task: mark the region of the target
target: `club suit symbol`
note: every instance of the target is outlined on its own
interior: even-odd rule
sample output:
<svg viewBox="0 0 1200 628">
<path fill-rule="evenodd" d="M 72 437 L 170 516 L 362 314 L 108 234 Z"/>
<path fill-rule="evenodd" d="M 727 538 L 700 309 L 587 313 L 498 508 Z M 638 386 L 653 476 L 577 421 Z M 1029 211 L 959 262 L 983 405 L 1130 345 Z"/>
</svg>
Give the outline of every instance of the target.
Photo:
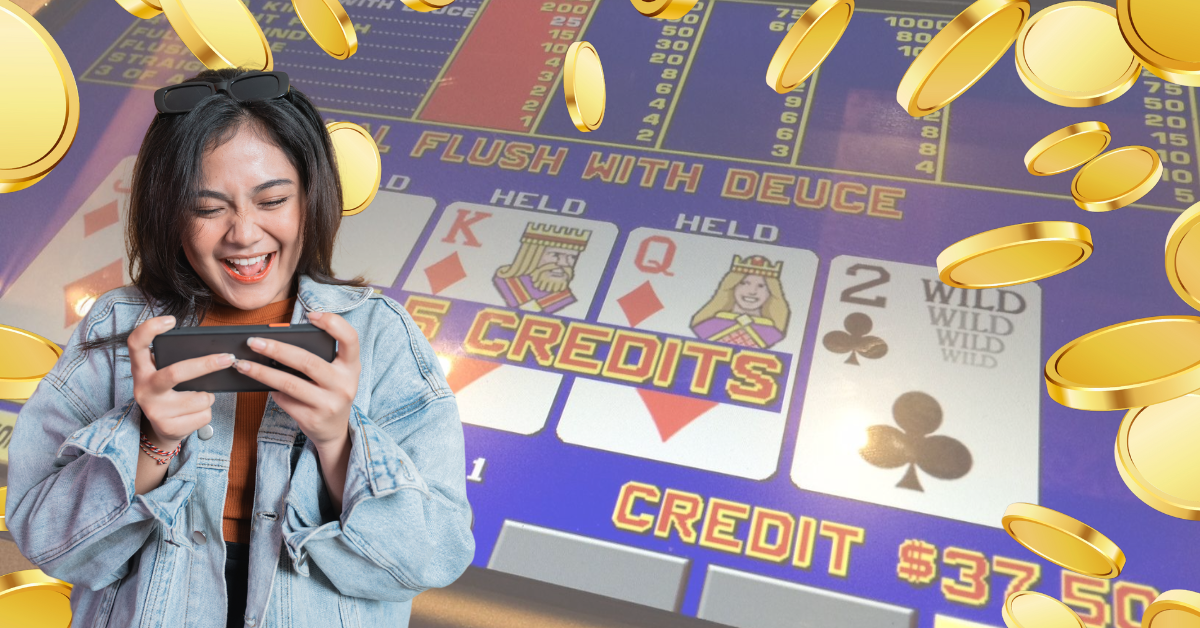
<svg viewBox="0 0 1200 628">
<path fill-rule="evenodd" d="M 907 471 L 896 487 L 924 491 L 916 471 L 917 467 L 935 478 L 951 480 L 961 478 L 969 472 L 972 466 L 971 454 L 964 444 L 951 437 L 932 434 L 942 425 L 943 411 L 935 398 L 923 392 L 913 391 L 900 395 L 893 404 L 892 415 L 900 429 L 887 425 L 874 425 L 867 429 L 868 444 L 860 450 L 860 455 L 869 463 L 881 468 L 895 468 L 908 465 Z"/>
<path fill-rule="evenodd" d="M 827 333 L 823 339 L 824 346 L 833 353 L 850 353 L 844 363 L 856 365 L 860 364 L 856 356 L 872 359 L 877 359 L 886 355 L 888 350 L 887 343 L 880 337 L 868 335 L 872 329 L 873 323 L 870 317 L 862 313 L 856 312 L 848 315 L 843 322 L 845 331 L 837 330 Z"/>
</svg>

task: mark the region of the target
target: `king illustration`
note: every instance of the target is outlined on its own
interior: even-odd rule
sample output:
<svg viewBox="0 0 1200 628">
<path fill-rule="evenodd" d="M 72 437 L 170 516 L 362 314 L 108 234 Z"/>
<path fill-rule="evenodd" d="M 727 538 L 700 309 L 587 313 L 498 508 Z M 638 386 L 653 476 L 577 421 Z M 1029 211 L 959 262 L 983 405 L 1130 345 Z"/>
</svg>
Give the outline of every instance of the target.
<svg viewBox="0 0 1200 628">
<path fill-rule="evenodd" d="M 574 267 L 580 254 L 587 246 L 592 231 L 529 222 L 522 236 L 520 247 L 511 263 L 498 269 L 493 278 L 495 286 L 510 307 L 547 313 L 553 313 L 577 301 L 569 287 L 574 275 Z"/>
<path fill-rule="evenodd" d="M 748 347 L 768 348 L 785 338 L 790 312 L 780 281 L 783 262 L 774 263 L 760 255 L 744 257 L 734 255 L 730 270 L 725 274 L 711 299 L 692 317 L 691 328 L 698 337 L 712 341 Z"/>
</svg>

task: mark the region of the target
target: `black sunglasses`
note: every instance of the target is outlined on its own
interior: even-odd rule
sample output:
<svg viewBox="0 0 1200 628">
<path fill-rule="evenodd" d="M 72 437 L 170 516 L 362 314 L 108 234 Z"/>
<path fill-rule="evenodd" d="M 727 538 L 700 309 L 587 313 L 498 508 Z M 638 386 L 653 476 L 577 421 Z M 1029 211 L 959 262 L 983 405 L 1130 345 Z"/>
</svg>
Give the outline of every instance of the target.
<svg viewBox="0 0 1200 628">
<path fill-rule="evenodd" d="M 155 91 L 154 99 L 157 110 L 164 114 L 183 113 L 189 111 L 198 105 L 205 99 L 219 92 L 225 92 L 239 102 L 253 102 L 288 96 L 290 101 L 290 88 L 288 75 L 281 71 L 263 72 L 253 70 L 228 81 L 210 82 L 203 81 L 187 82 L 161 88 Z"/>
</svg>

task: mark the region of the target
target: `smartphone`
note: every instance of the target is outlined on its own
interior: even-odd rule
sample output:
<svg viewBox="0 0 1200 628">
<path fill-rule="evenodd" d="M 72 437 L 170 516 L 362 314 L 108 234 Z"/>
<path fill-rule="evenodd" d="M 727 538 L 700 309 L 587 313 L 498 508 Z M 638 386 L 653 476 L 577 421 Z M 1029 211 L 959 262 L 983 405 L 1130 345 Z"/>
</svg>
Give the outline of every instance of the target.
<svg viewBox="0 0 1200 628">
<path fill-rule="evenodd" d="M 330 362 L 336 358 L 337 342 L 329 333 L 311 324 L 292 325 L 287 323 L 262 325 L 188 327 L 171 330 L 155 337 L 151 347 L 156 367 L 161 369 L 180 361 L 218 353 L 231 353 L 239 360 L 254 361 L 310 381 L 304 373 L 280 363 L 251 349 L 247 342 L 250 337 L 268 338 L 300 347 Z M 237 392 L 270 391 L 275 389 L 229 367 L 177 384 L 173 390 L 180 391 Z"/>
</svg>

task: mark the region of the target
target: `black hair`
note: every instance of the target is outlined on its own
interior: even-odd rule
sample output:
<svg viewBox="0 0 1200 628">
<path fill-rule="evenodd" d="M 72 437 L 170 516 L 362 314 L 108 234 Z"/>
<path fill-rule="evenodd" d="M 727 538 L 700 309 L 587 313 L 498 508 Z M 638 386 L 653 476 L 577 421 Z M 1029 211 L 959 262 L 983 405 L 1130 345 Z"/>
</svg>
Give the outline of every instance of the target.
<svg viewBox="0 0 1200 628">
<path fill-rule="evenodd" d="M 213 304 L 213 292 L 191 266 L 184 253 L 183 243 L 194 223 L 203 158 L 206 153 L 232 138 L 243 125 L 252 125 L 268 141 L 280 148 L 297 171 L 307 200 L 301 216 L 301 250 L 292 285 L 294 291 L 301 273 L 320 283 L 361 287 L 367 285 L 361 276 L 346 280 L 334 278 L 331 266 L 336 235 L 342 216 L 342 191 L 330 137 L 314 104 L 294 86 L 286 97 L 242 104 L 223 91 L 211 95 L 185 114 L 156 114 L 146 132 L 133 169 L 126 239 L 131 282 L 152 305 L 156 316 L 174 315 L 178 327 L 187 319 L 199 321 Z M 227 81 L 250 70 L 228 68 L 203 71 L 185 81 Z M 127 343 L 128 333 L 82 342 L 83 351 Z"/>
</svg>

